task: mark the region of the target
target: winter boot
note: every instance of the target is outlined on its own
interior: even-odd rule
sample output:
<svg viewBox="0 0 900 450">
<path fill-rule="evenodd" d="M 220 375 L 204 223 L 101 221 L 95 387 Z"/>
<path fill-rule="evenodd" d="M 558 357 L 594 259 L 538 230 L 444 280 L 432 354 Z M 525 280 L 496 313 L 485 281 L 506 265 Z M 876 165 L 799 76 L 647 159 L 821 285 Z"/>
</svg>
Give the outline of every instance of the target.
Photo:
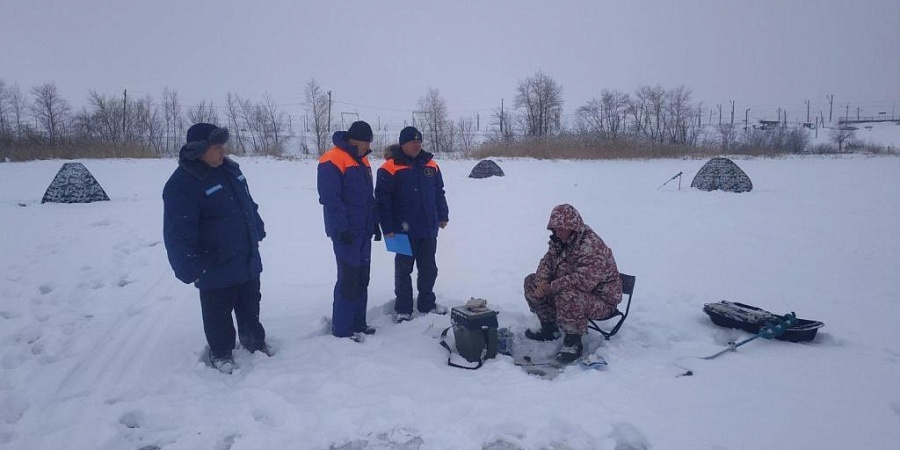
<svg viewBox="0 0 900 450">
<path fill-rule="evenodd" d="M 560 337 L 559 328 L 555 322 L 547 322 L 541 321 L 541 326 L 540 330 L 536 332 L 529 329 L 525 331 L 525 336 L 530 339 L 540 341 L 549 341 L 557 339 Z"/>
<path fill-rule="evenodd" d="M 257 350 L 270 357 L 274 355 L 275 354 L 273 349 L 265 343 Z"/>
<path fill-rule="evenodd" d="M 573 362 L 582 356 L 583 352 L 583 347 L 581 334 L 572 334 L 566 333 L 563 341 L 563 345 L 560 349 L 556 356 L 557 361 L 562 364 L 568 364 Z"/>
<path fill-rule="evenodd" d="M 214 356 L 210 351 L 209 355 L 210 361 L 211 366 L 216 369 L 222 373 L 227 374 L 231 374 L 236 367 L 236 365 L 233 359 L 230 355 L 222 357 Z"/>
<path fill-rule="evenodd" d="M 412 315 L 407 313 L 395 313 L 393 317 L 393 322 L 398 324 L 404 322 L 411 321 L 412 319 Z"/>
<path fill-rule="evenodd" d="M 376 328 L 372 327 L 372 326 L 367 325 L 362 329 L 357 331 L 357 333 L 362 333 L 366 335 L 374 335 L 376 332 Z"/>
</svg>

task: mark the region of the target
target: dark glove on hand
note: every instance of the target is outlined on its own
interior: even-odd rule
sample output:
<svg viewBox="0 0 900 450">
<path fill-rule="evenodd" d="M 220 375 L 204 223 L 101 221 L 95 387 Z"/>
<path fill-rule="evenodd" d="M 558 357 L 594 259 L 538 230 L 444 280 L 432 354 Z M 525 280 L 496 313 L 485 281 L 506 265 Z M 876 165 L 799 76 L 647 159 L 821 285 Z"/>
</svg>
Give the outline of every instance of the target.
<svg viewBox="0 0 900 450">
<path fill-rule="evenodd" d="M 338 240 L 343 244 L 348 245 L 352 244 L 353 240 L 353 236 L 351 231 L 349 230 L 345 230 L 340 233 Z"/>
<path fill-rule="evenodd" d="M 378 229 L 376 229 L 374 237 L 374 241 L 381 241 L 382 239 L 382 234 L 380 230 Z"/>
</svg>

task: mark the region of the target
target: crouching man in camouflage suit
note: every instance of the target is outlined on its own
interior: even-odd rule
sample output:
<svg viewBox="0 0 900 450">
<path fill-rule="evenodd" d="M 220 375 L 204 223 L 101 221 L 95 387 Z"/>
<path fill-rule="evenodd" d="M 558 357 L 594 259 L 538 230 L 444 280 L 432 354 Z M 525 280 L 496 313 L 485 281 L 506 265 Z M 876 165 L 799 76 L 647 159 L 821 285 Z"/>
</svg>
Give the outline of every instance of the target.
<svg viewBox="0 0 900 450">
<path fill-rule="evenodd" d="M 559 328 L 565 333 L 563 345 L 557 354 L 557 360 L 562 363 L 570 363 L 581 357 L 583 352 L 582 335 L 587 332 L 588 319 L 599 319 L 607 317 L 614 312 L 622 297 L 622 288 L 616 263 L 611 250 L 593 230 L 585 224 L 577 210 L 568 203 L 553 208 L 547 228 L 552 232 L 548 250 L 541 260 L 536 272 L 527 276 L 524 282 L 525 297 L 531 310 L 538 316 L 542 328 L 538 331 L 527 330 L 525 334 L 527 338 L 543 341 L 555 340 L 560 336 Z"/>
</svg>

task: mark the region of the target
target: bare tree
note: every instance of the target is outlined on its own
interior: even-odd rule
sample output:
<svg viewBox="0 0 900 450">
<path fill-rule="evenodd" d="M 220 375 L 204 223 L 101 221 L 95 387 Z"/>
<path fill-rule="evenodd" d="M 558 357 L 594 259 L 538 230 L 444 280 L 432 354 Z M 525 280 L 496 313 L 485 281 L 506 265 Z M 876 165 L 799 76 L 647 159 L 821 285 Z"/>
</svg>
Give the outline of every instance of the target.
<svg viewBox="0 0 900 450">
<path fill-rule="evenodd" d="M 424 137 L 426 141 L 432 143 L 433 151 L 440 152 L 452 150 L 452 137 L 451 132 L 452 125 L 448 118 L 448 112 L 447 103 L 440 94 L 439 90 L 435 88 L 430 88 L 425 96 L 419 98 L 418 103 L 419 110 L 423 115 L 422 125 Z"/>
<path fill-rule="evenodd" d="M 32 89 L 33 102 L 31 108 L 32 115 L 41 128 L 41 130 L 50 143 L 56 143 L 62 138 L 65 131 L 66 122 L 70 109 L 68 102 L 63 99 L 59 93 L 55 83 L 46 83 Z"/>
<path fill-rule="evenodd" d="M 284 153 L 285 129 L 286 125 L 283 112 L 279 110 L 277 104 L 268 93 L 267 93 L 257 107 L 259 119 L 261 121 L 264 132 L 264 142 L 266 143 L 263 149 L 265 154 L 278 156 Z"/>
<path fill-rule="evenodd" d="M 674 144 L 693 144 L 697 134 L 696 122 L 692 113 L 695 109 L 690 103 L 690 99 L 692 91 L 684 86 L 680 86 L 667 92 L 665 98 L 664 109 L 666 113 L 666 117 L 663 122 L 665 127 L 665 131 L 668 137 L 668 142 Z"/>
<path fill-rule="evenodd" d="M 177 91 L 165 87 L 163 93 L 163 103 L 164 119 L 166 126 L 166 142 L 165 149 L 166 153 L 173 153 L 178 151 L 180 138 L 184 127 L 180 101 Z"/>
<path fill-rule="evenodd" d="M 8 90 L 4 81 L 5 80 L 0 79 L 0 137 L 10 136 L 12 133 L 12 128 L 10 122 L 9 116 L 10 104 Z"/>
<path fill-rule="evenodd" d="M 87 112 L 88 116 L 79 120 L 80 124 L 81 133 L 86 134 L 91 138 L 98 139 L 103 142 L 112 143 L 119 142 L 122 135 L 122 117 L 124 109 L 121 99 L 114 97 L 107 97 L 94 91 L 90 91 L 88 102 L 90 107 L 93 111 Z"/>
<path fill-rule="evenodd" d="M 193 106 L 188 109 L 188 121 L 192 124 L 203 122 L 207 123 L 216 124 L 218 123 L 218 117 L 215 106 L 212 102 L 204 99 L 199 102 L 198 104 Z"/>
<path fill-rule="evenodd" d="M 328 116 L 330 112 L 328 96 L 321 86 L 317 83 L 315 79 L 310 79 L 307 83 L 305 89 L 305 97 L 308 113 L 312 122 L 312 131 L 315 137 L 316 147 L 317 154 L 322 154 L 330 148 L 330 132 L 327 127 L 330 121 Z"/>
<path fill-rule="evenodd" d="M 599 100 L 595 98 L 590 100 L 584 105 L 577 109 L 575 115 L 575 132 L 579 134 L 588 134 L 603 135 L 605 130 L 603 118 L 603 103 Z"/>
<path fill-rule="evenodd" d="M 458 138 L 459 150 L 466 154 L 472 151 L 475 145 L 475 121 L 470 117 L 460 117 L 457 121 L 456 127 Z"/>
<path fill-rule="evenodd" d="M 721 150 L 727 152 L 733 148 L 737 136 L 734 126 L 728 123 L 723 123 L 716 126 L 716 136 Z"/>
<path fill-rule="evenodd" d="M 160 114 L 159 107 L 155 105 L 151 97 L 147 95 L 144 99 L 140 99 L 130 105 L 132 113 L 128 114 L 128 120 L 129 124 L 127 128 L 130 134 L 129 140 L 138 144 L 144 147 L 150 147 L 160 156 L 164 151 L 164 124 Z"/>
<path fill-rule="evenodd" d="M 238 99 L 238 103 L 241 121 L 243 124 L 242 129 L 245 130 L 249 138 L 249 153 L 254 154 L 259 153 L 260 149 L 264 147 L 263 134 L 263 124 L 257 109 L 249 99 Z"/>
<path fill-rule="evenodd" d="M 562 86 L 549 76 L 538 70 L 536 74 L 519 82 L 514 105 L 516 109 L 522 111 L 521 117 L 524 135 L 532 137 L 550 136 L 560 131 L 562 127 L 561 119 L 563 102 L 562 97 Z"/>
<path fill-rule="evenodd" d="M 842 153 L 845 144 L 855 138 L 855 130 L 848 126 L 844 125 L 840 125 L 836 128 L 832 128 L 829 133 L 829 137 L 831 141 L 838 145 L 838 151 Z"/>
<path fill-rule="evenodd" d="M 7 95 L 10 107 L 12 122 L 14 123 L 15 135 L 15 139 L 21 139 L 25 133 L 27 125 L 25 122 L 26 115 L 28 110 L 28 105 L 26 97 L 17 84 L 14 84 L 11 88 L 7 88 Z"/>
<path fill-rule="evenodd" d="M 628 94 L 615 90 L 608 90 L 604 89 L 601 94 L 601 103 L 603 111 L 602 115 L 604 124 L 604 129 L 610 140 L 616 140 L 624 130 L 626 119 L 626 110 L 630 100 Z"/>
<path fill-rule="evenodd" d="M 241 155 L 246 154 L 247 151 L 244 140 L 244 134 L 242 127 L 240 109 L 240 104 L 241 100 L 237 94 L 228 93 L 226 99 L 226 115 L 227 125 L 233 138 L 232 150 Z"/>
</svg>

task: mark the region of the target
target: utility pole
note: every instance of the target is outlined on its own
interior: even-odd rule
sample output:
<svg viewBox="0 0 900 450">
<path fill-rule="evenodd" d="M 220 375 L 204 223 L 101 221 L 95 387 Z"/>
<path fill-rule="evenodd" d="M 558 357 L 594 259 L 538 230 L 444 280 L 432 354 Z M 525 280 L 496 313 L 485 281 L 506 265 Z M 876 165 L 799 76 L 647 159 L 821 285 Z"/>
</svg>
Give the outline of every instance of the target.
<svg viewBox="0 0 900 450">
<path fill-rule="evenodd" d="M 846 106 L 845 119 L 845 121 L 849 120 L 849 102 Z"/>
<path fill-rule="evenodd" d="M 808 99 L 804 102 L 806 103 L 807 111 L 807 117 L 806 122 L 809 123 L 810 121 L 810 102 Z"/>
<path fill-rule="evenodd" d="M 722 124 L 722 105 L 720 104 L 717 105 L 718 109 L 718 125 L 721 126 Z"/>
<path fill-rule="evenodd" d="M 745 111 L 745 131 L 748 131 L 749 129 L 749 110 L 750 112 L 751 108 L 746 108 Z"/>
<path fill-rule="evenodd" d="M 860 120 L 860 107 L 858 107 L 856 108 L 857 116 L 857 122 L 861 121 Z"/>
<path fill-rule="evenodd" d="M 123 108 L 122 131 L 122 142 L 124 143 L 126 139 L 126 129 L 127 107 L 127 88 L 123 92 Z"/>
<path fill-rule="evenodd" d="M 328 92 L 327 90 L 328 100 L 328 123 L 327 121 L 328 128 L 328 132 L 331 132 L 331 121 L 332 99 L 332 92 L 330 89 Z"/>
<path fill-rule="evenodd" d="M 829 99 L 829 123 L 833 122 L 832 121 L 833 101 L 833 94 L 827 96 Z"/>
<path fill-rule="evenodd" d="M 731 107 L 732 105 L 731 112 L 731 121 L 730 123 L 733 128 L 734 120 L 735 104 L 735 100 L 731 100 Z"/>
<path fill-rule="evenodd" d="M 476 112 L 476 131 L 480 131 L 480 113 Z"/>
<path fill-rule="evenodd" d="M 504 135 L 504 124 L 505 120 L 504 115 L 504 100 L 505 99 L 501 98 L 501 102 L 500 121 L 500 127 L 501 135 Z"/>
</svg>

